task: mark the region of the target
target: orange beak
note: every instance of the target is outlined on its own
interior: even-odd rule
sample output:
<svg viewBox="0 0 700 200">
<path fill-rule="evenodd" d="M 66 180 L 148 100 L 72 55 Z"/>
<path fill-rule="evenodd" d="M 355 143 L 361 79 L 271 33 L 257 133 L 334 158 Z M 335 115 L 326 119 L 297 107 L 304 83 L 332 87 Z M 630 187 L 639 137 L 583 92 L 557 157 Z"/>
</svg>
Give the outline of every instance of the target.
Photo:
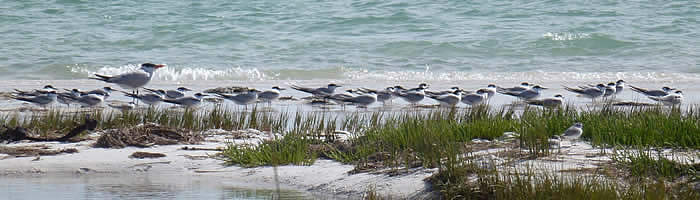
<svg viewBox="0 0 700 200">
<path fill-rule="evenodd" d="M 156 64 L 155 67 L 155 69 L 161 68 L 167 66 L 163 64 Z"/>
</svg>

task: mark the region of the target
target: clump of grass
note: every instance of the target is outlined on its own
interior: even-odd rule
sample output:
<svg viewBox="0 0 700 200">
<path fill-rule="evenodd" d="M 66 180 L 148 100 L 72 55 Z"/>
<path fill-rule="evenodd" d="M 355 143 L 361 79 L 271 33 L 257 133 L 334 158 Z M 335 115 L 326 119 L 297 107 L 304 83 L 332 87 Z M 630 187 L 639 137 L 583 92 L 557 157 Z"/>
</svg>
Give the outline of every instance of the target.
<svg viewBox="0 0 700 200">
<path fill-rule="evenodd" d="M 475 109 L 464 111 L 453 109 L 444 109 L 426 113 L 403 113 L 386 117 L 383 123 L 370 128 L 365 132 L 364 136 L 353 139 L 351 143 L 356 144 L 356 151 L 347 153 L 344 157 L 358 158 L 358 165 L 365 165 L 369 162 L 381 162 L 386 166 L 406 166 L 411 167 L 420 166 L 432 168 L 439 167 L 445 162 L 455 162 L 463 152 L 465 143 L 477 138 L 488 139 L 493 139 L 500 136 L 507 131 L 512 131 L 519 126 L 519 122 L 502 117 L 508 115 L 506 111 L 492 112 L 480 106 Z"/>
<path fill-rule="evenodd" d="M 271 165 L 275 166 L 292 164 L 297 165 L 311 165 L 318 156 L 317 153 L 310 150 L 311 141 L 298 135 L 288 135 L 278 140 L 267 140 L 258 145 L 230 144 L 221 154 L 227 165 L 240 165 L 246 167 L 253 167 L 265 165 Z"/>
<path fill-rule="evenodd" d="M 135 125 L 147 123 L 154 123 L 173 128 L 182 128 L 190 130 L 201 130 L 214 129 L 237 130 L 249 128 L 254 128 L 259 130 L 276 131 L 281 131 L 287 128 L 289 124 L 289 113 L 285 112 L 276 113 L 262 112 L 254 108 L 251 112 L 244 112 L 218 107 L 211 110 L 197 110 L 187 109 L 183 111 L 155 108 L 151 107 L 143 110 L 134 110 L 122 112 L 111 110 L 93 110 L 77 112 L 66 110 L 53 110 L 43 113 L 20 115 L 16 113 L 0 116 L 0 124 L 11 127 L 19 126 L 31 128 L 33 132 L 42 133 L 48 133 L 71 128 L 80 123 L 87 117 L 99 120 L 98 128 L 103 129 L 120 128 L 131 127 Z"/>
<path fill-rule="evenodd" d="M 630 150 L 618 151 L 612 157 L 613 161 L 620 167 L 629 172 L 630 177 L 636 177 L 640 178 L 649 177 L 657 179 L 662 178 L 667 179 L 672 181 L 681 177 L 691 176 L 689 180 L 698 180 L 700 176 L 698 172 L 700 169 L 700 164 L 691 164 L 695 162 L 691 160 L 684 162 L 671 160 L 663 155 L 662 151 L 655 151 L 651 149 L 639 149 L 635 150 Z"/>
<path fill-rule="evenodd" d="M 473 165 L 467 164 L 451 170 L 440 171 L 427 180 L 440 191 L 444 199 L 696 199 L 700 197 L 700 193 L 685 185 L 672 188 L 668 188 L 664 181 L 646 182 L 631 184 L 619 182 L 613 179 L 609 179 L 599 176 L 584 176 L 568 175 L 558 176 L 546 174 L 539 174 L 532 172 L 499 172 L 495 170 L 485 170 L 477 168 Z"/>
<path fill-rule="evenodd" d="M 700 148 L 700 116 L 696 109 L 691 109 L 685 112 L 677 108 L 668 110 L 660 107 L 645 108 L 641 107 L 619 108 L 605 107 L 600 110 L 582 111 L 576 119 L 584 123 L 584 138 L 589 138 L 593 145 L 609 145 L 670 147 L 677 148 L 679 147 Z"/>
</svg>

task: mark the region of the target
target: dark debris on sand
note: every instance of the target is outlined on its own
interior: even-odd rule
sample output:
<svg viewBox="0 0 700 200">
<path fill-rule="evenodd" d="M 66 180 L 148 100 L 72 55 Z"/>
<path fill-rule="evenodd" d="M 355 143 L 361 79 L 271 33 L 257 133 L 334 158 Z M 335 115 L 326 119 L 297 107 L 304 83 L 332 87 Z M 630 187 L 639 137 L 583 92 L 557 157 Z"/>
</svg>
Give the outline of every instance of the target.
<svg viewBox="0 0 700 200">
<path fill-rule="evenodd" d="M 105 130 L 103 134 L 98 139 L 94 147 L 107 148 L 123 148 L 127 146 L 144 147 L 149 147 L 155 145 L 193 144 L 203 141 L 203 136 L 188 130 L 168 128 L 154 123 L 149 123 L 144 125 L 123 129 L 113 129 Z"/>
<path fill-rule="evenodd" d="M 232 86 L 228 87 L 220 87 L 209 89 L 204 90 L 203 92 L 208 93 L 239 93 L 248 91 L 248 90 L 252 88 L 245 87 L 235 86 Z"/>
<path fill-rule="evenodd" d="M 10 155 L 16 157 L 27 157 L 42 156 L 55 155 L 63 153 L 76 153 L 79 151 L 75 148 L 57 149 L 51 149 L 46 145 L 31 145 L 33 146 L 10 147 L 4 146 L 0 146 L 0 153 Z"/>
<path fill-rule="evenodd" d="M 128 157 L 133 158 L 141 159 L 148 158 L 155 158 L 166 157 L 166 155 L 162 153 L 143 152 L 134 152 Z"/>
<path fill-rule="evenodd" d="M 72 129 L 64 135 L 59 137 L 44 138 L 42 137 L 36 137 L 37 134 L 31 132 L 27 129 L 23 127 L 11 127 L 3 126 L 0 130 L 0 141 L 16 142 L 21 140 L 42 141 L 49 141 L 70 142 L 74 142 L 82 140 L 76 137 L 85 131 L 89 131 L 94 130 L 97 126 L 97 121 L 89 118 L 89 115 L 83 124 L 81 124 Z"/>
</svg>

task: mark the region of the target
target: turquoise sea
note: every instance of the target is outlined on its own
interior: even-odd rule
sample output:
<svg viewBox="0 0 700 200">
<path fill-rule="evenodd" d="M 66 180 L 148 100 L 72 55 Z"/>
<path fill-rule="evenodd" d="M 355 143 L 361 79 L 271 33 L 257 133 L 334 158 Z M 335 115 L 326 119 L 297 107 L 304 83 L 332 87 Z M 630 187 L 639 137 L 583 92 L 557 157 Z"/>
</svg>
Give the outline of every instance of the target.
<svg viewBox="0 0 700 200">
<path fill-rule="evenodd" d="M 585 1 L 563 0 L 533 1 L 440 1 L 430 0 L 396 1 L 347 0 L 335 1 L 304 0 L 300 1 L 170 1 L 158 0 L 136 1 L 38 0 L 13 1 L 0 0 L 0 80 L 37 80 L 82 79 L 95 72 L 114 74 L 129 70 L 144 62 L 165 63 L 169 66 L 157 73 L 155 80 L 305 80 L 314 79 L 441 80 L 517 79 L 524 77 L 537 77 L 543 79 L 570 80 L 584 77 L 642 79 L 700 79 L 700 4 L 695 1 Z"/>
</svg>

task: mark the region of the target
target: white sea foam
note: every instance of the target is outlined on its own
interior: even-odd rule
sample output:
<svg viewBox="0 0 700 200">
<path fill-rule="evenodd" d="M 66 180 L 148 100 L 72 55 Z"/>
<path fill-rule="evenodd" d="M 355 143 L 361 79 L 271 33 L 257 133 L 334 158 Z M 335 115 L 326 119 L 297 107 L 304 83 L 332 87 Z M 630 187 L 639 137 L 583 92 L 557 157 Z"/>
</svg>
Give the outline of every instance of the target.
<svg viewBox="0 0 700 200">
<path fill-rule="evenodd" d="M 403 81 L 467 81 L 471 80 L 476 81 L 514 81 L 518 82 L 523 80 L 538 81 L 566 82 L 575 81 L 593 81 L 606 80 L 608 81 L 622 79 L 628 81 L 655 82 L 695 82 L 700 81 L 700 74 L 684 73 L 644 72 L 544 72 L 540 71 L 526 72 L 434 72 L 429 70 L 421 71 L 397 71 L 371 72 L 367 70 L 356 70 L 344 72 L 348 79 L 357 80 L 369 79 L 376 80 Z"/>
<path fill-rule="evenodd" d="M 246 80 L 253 81 L 276 80 L 320 80 L 329 79 L 336 80 L 340 79 L 352 81 L 374 80 L 379 81 L 517 81 L 527 80 L 534 81 L 552 81 L 556 82 L 614 80 L 622 79 L 628 81 L 657 82 L 700 82 L 700 74 L 688 73 L 642 72 L 545 72 L 541 71 L 521 72 L 484 72 L 432 71 L 428 65 L 423 71 L 389 71 L 364 69 L 334 68 L 300 70 L 260 70 L 255 68 L 232 67 L 224 69 L 212 69 L 201 67 L 189 67 L 169 66 L 159 69 L 154 75 L 154 80 L 178 81 L 209 80 Z M 126 65 L 117 67 L 106 66 L 95 70 L 86 67 L 76 66 L 70 68 L 72 72 L 87 77 L 96 73 L 110 75 L 119 74 L 137 69 L 137 65 Z"/>
<path fill-rule="evenodd" d="M 175 67 L 169 66 L 167 67 L 158 69 L 154 74 L 153 80 L 165 80 L 169 81 L 192 80 L 267 80 L 266 74 L 255 68 L 251 69 L 246 69 L 239 67 L 232 67 L 224 69 L 210 69 L 199 67 Z M 136 70 L 138 69 L 138 65 L 126 65 L 124 66 L 114 67 L 108 66 L 102 67 L 96 70 L 92 70 L 86 67 L 76 66 L 70 68 L 73 73 L 85 74 L 86 77 L 95 74 L 115 75 Z"/>
<path fill-rule="evenodd" d="M 560 33 L 551 32 L 548 32 L 544 34 L 543 35 L 544 38 L 556 41 L 566 41 L 583 39 L 590 38 L 590 34 L 584 33 L 570 33 L 566 32 Z"/>
</svg>

